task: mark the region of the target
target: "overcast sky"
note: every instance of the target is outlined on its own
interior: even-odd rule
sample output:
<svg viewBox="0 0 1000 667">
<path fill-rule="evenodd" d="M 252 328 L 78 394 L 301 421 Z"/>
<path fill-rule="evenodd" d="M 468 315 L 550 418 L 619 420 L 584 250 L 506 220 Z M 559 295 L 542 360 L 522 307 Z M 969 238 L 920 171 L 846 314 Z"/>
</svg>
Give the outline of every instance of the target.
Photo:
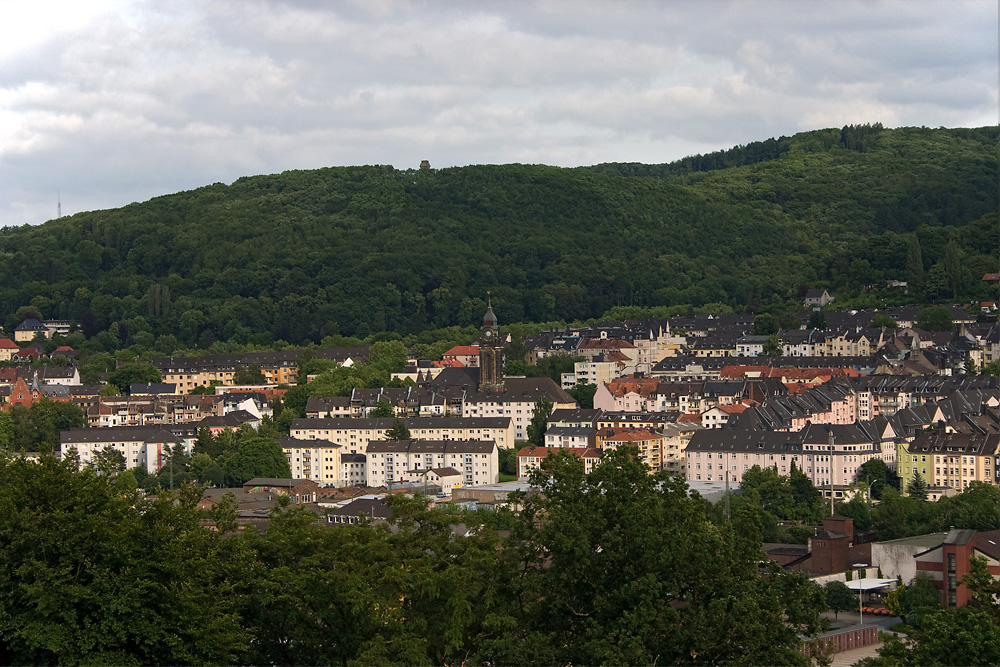
<svg viewBox="0 0 1000 667">
<path fill-rule="evenodd" d="M 362 0 L 113 2 L 0 0 L 0 225 L 33 224 L 55 217 L 58 192 L 64 214 L 111 207 L 247 175 L 341 165 L 388 164 L 407 169 L 427 158 L 433 167 L 514 162 L 574 166 L 613 161 L 657 163 L 798 131 L 878 121 L 887 126 L 971 127 L 998 124 L 998 8 L 996 0 L 694 2 L 530 2 Z"/>
</svg>

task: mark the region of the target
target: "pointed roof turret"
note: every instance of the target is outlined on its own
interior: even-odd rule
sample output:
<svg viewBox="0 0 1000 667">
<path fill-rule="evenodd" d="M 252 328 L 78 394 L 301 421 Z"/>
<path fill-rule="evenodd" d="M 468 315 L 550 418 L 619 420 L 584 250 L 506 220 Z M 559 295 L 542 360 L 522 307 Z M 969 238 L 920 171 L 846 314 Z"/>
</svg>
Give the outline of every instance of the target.
<svg viewBox="0 0 1000 667">
<path fill-rule="evenodd" d="M 497 319 L 495 315 L 492 310 L 491 301 L 490 299 L 488 302 L 488 307 L 483 320 L 483 327 L 494 328 L 497 326 Z"/>
</svg>

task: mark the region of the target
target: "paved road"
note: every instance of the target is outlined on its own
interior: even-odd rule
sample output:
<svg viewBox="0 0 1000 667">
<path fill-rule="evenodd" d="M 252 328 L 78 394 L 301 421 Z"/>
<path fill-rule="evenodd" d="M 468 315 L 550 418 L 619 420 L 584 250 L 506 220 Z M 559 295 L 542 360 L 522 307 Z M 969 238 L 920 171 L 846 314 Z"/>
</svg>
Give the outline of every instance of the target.
<svg viewBox="0 0 1000 667">
<path fill-rule="evenodd" d="M 832 667 L 849 667 L 859 660 L 863 658 L 877 655 L 878 649 L 883 644 L 880 642 L 872 645 L 849 650 L 834 654 Z M 841 612 L 835 621 L 832 613 L 824 613 L 831 621 L 833 630 L 842 630 L 858 624 L 859 616 L 858 612 Z M 886 632 L 891 625 L 898 623 L 899 619 L 895 617 L 864 614 L 864 625 L 877 625 L 880 632 Z"/>
<path fill-rule="evenodd" d="M 834 654 L 833 658 L 832 667 L 849 667 L 859 660 L 863 658 L 877 655 L 878 649 L 883 644 L 879 643 Z"/>
</svg>

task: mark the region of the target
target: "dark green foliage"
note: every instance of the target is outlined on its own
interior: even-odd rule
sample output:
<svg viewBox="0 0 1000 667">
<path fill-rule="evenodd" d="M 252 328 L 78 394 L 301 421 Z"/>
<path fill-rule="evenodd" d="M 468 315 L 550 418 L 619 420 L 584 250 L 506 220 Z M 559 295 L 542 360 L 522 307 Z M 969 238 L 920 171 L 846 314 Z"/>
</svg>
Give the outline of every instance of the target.
<svg viewBox="0 0 1000 667">
<path fill-rule="evenodd" d="M 227 542 L 198 527 L 195 503 L 201 496 L 198 490 L 148 501 L 113 489 L 109 480 L 91 470 L 75 472 L 76 460 L 45 457 L 38 463 L 0 459 L 0 581 L 0 661 L 4 664 L 222 664 L 242 662 L 251 638 L 236 613 L 234 585 L 250 562 L 240 542 Z"/>
<path fill-rule="evenodd" d="M 741 493 L 757 502 L 764 511 L 783 521 L 800 520 L 816 524 L 822 520 L 822 496 L 805 473 L 793 467 L 789 474 L 781 474 L 773 468 L 761 468 L 755 465 L 743 474 L 740 486 Z"/>
<path fill-rule="evenodd" d="M 387 433 L 386 438 L 392 440 L 409 440 L 411 436 L 410 432 L 404 420 L 399 418 L 396 418 L 393 425 Z"/>
<path fill-rule="evenodd" d="M 908 496 L 921 500 L 927 499 L 927 484 L 920 473 L 918 471 L 914 471 L 914 475 L 913 477 L 907 486 L 906 491 Z"/>
<path fill-rule="evenodd" d="M 918 328 L 933 332 L 946 331 L 951 331 L 954 327 L 954 325 L 951 313 L 947 308 L 940 306 L 933 306 L 922 310 L 919 314 L 916 325 Z"/>
<path fill-rule="evenodd" d="M 962 581 L 973 593 L 973 603 L 966 609 L 941 609 L 941 594 L 926 575 L 916 577 L 907 587 L 891 592 L 887 599 L 896 614 L 908 619 L 913 626 L 906 641 L 891 635 L 879 652 L 879 657 L 867 659 L 862 664 L 871 666 L 902 667 L 929 665 L 988 665 L 1000 663 L 1000 609 L 997 599 L 1000 589 L 995 578 L 988 571 L 986 558 L 972 557 L 972 570 Z"/>
<path fill-rule="evenodd" d="M 837 504 L 836 513 L 853 519 L 855 530 L 862 531 L 868 530 L 872 525 L 872 521 L 871 512 L 867 500 L 860 494 L 856 494 L 849 502 Z"/>
<path fill-rule="evenodd" d="M 233 384 L 240 385 L 256 385 L 265 384 L 265 378 L 259 366 L 252 366 L 248 367 L 240 367 L 236 369 L 233 379 Z"/>
<path fill-rule="evenodd" d="M 888 467 L 882 459 L 874 458 L 859 466 L 857 473 L 856 480 L 860 482 L 864 482 L 869 485 L 872 497 L 877 500 L 881 499 L 884 489 L 888 486 L 898 489 L 900 484 L 900 480 L 896 472 Z"/>
<path fill-rule="evenodd" d="M 51 401 L 46 398 L 42 398 L 28 409 L 16 404 L 10 411 L 10 422 L 5 419 L 1 423 L 12 429 L 12 448 L 18 451 L 53 453 L 59 449 L 60 443 L 59 434 L 63 431 L 87 426 L 86 418 L 81 408 L 73 403 Z"/>
<path fill-rule="evenodd" d="M 793 139 L 783 136 L 777 139 L 773 138 L 738 146 L 728 150 L 687 157 L 673 163 L 661 165 L 648 165 L 636 163 L 609 163 L 587 168 L 595 171 L 622 176 L 636 176 L 659 177 L 684 175 L 684 174 L 751 165 L 776 159 L 789 151 Z"/>
<path fill-rule="evenodd" d="M 77 473 L 75 459 L 0 460 L 0 575 L 0 659 L 5 664 L 416 664 L 747 664 L 807 664 L 799 654 L 800 636 L 816 633 L 824 592 L 800 574 L 769 567 L 762 577 L 754 516 L 739 512 L 733 526 L 714 526 L 705 520 L 703 504 L 689 497 L 684 482 L 649 472 L 633 451 L 614 452 L 587 478 L 575 456 L 555 457 L 542 483 L 545 493 L 518 499 L 528 512 L 452 513 L 428 507 L 425 498 L 389 497 L 393 526 L 329 526 L 303 507 L 276 509 L 266 531 L 240 530 L 232 498 L 223 498 L 210 513 L 218 533 L 199 526 L 201 489 L 190 486 L 146 501 L 89 469 Z M 229 433 L 222 449 L 237 453 L 246 434 Z M 460 520 L 477 529 L 457 539 L 452 524 Z M 492 527 L 513 532 L 512 540 L 502 543 Z M 191 468 L 207 466 L 206 454 L 192 458 Z"/>
<path fill-rule="evenodd" d="M 508 614 L 495 616 L 506 632 L 482 642 L 483 657 L 496 664 L 686 664 L 693 662 L 716 664 L 807 664 L 797 651 L 796 628 L 809 635 L 818 625 L 817 612 L 823 608 L 822 591 L 800 574 L 772 570 L 770 579 L 761 577 L 757 567 L 760 545 L 747 531 L 709 524 L 681 481 L 663 474 L 651 475 L 632 450 L 611 451 L 593 473 L 585 476 L 579 459 L 563 454 L 550 458 L 548 471 L 535 476 L 543 492 L 525 499 L 526 510 L 514 533 L 524 574 L 511 579 L 514 593 L 507 602 Z"/>
<path fill-rule="evenodd" d="M 123 394 L 128 392 L 130 385 L 135 384 L 142 384 L 157 383 L 161 382 L 161 376 L 158 370 L 150 363 L 135 363 L 120 366 L 113 371 L 108 378 L 108 382 L 117 386 Z"/>
<path fill-rule="evenodd" d="M 568 390 L 568 392 L 577 402 L 580 408 L 585 409 L 593 409 L 593 401 L 598 387 L 594 384 L 586 383 L 580 383 Z"/>
<path fill-rule="evenodd" d="M 392 331 L 404 334 L 436 327 L 479 326 L 488 290 L 502 321 L 569 321 L 596 317 L 618 306 L 648 308 L 692 307 L 757 308 L 772 296 L 793 297 L 799 284 L 827 287 L 844 303 L 888 279 L 921 281 L 926 270 L 929 294 L 942 299 L 986 299 L 977 276 L 994 267 L 997 197 L 996 127 L 960 130 L 855 126 L 796 134 L 658 166 L 604 165 L 586 170 L 523 165 L 477 166 L 420 172 L 377 166 L 334 168 L 251 177 L 157 198 L 116 210 L 82 213 L 38 226 L 0 229 L 0 250 L 10 259 L 0 267 L 0 311 L 9 325 L 24 304 L 43 304 L 41 316 L 78 320 L 90 352 L 170 353 L 179 346 L 208 350 L 224 345 L 269 345 L 280 339 L 296 344 Z M 907 254 L 911 243 L 919 244 L 919 256 Z M 422 351 L 441 352 L 427 339 Z M 864 294 L 874 299 L 896 293 Z"/>
<path fill-rule="evenodd" d="M 393 418 L 396 414 L 394 407 L 387 401 L 381 400 L 376 402 L 375 406 L 371 409 L 369 411 L 367 415 L 370 418 Z"/>
<path fill-rule="evenodd" d="M 762 356 L 767 357 L 778 357 L 783 356 L 783 347 L 779 338 L 775 335 L 771 335 L 764 344 L 762 348 Z"/>
<path fill-rule="evenodd" d="M 756 316 L 752 332 L 755 335 L 772 335 L 777 333 L 780 328 L 780 321 L 774 315 L 767 313 L 763 313 Z"/>
<path fill-rule="evenodd" d="M 537 400 L 535 407 L 534 407 L 531 420 L 527 429 L 528 442 L 535 446 L 545 446 L 545 434 L 547 427 L 547 421 L 552 412 L 554 407 L 552 402 L 547 398 L 543 396 Z"/>
<path fill-rule="evenodd" d="M 241 486 L 254 477 L 290 478 L 290 469 L 281 447 L 276 440 L 257 433 L 248 427 L 243 427 L 234 434 L 235 446 L 233 453 L 225 458 L 224 468 L 226 484 L 233 486 Z"/>
<path fill-rule="evenodd" d="M 516 475 L 516 449 L 500 447 L 498 450 L 498 459 L 499 471 L 501 474 L 512 475 Z"/>
<path fill-rule="evenodd" d="M 827 327 L 827 321 L 825 315 L 820 311 L 813 311 L 811 314 L 807 325 L 809 329 L 825 330 Z"/>
<path fill-rule="evenodd" d="M 881 123 L 877 122 L 873 125 L 856 125 L 844 126 L 841 131 L 839 147 L 849 150 L 861 152 L 869 152 L 873 150 L 877 144 L 878 137 L 884 128 Z"/>
<path fill-rule="evenodd" d="M 832 581 L 827 583 L 824 587 L 826 598 L 826 603 L 829 609 L 835 612 L 835 618 L 839 615 L 839 611 L 851 611 L 859 608 L 859 601 L 858 596 L 847 587 L 847 585 L 839 581 Z"/>
</svg>

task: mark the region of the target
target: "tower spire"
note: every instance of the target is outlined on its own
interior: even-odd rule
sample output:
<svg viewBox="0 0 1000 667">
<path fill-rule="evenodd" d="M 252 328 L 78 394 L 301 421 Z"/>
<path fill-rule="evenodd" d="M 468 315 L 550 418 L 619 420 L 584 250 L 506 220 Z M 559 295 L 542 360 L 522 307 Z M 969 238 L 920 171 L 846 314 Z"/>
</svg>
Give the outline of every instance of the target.
<svg viewBox="0 0 1000 667">
<path fill-rule="evenodd" d="M 503 387 L 503 344 L 500 339 L 500 333 L 496 317 L 492 310 L 491 301 L 488 291 L 488 308 L 484 315 L 479 342 L 479 364 L 480 376 L 479 389 L 483 391 L 501 391 Z"/>
</svg>

